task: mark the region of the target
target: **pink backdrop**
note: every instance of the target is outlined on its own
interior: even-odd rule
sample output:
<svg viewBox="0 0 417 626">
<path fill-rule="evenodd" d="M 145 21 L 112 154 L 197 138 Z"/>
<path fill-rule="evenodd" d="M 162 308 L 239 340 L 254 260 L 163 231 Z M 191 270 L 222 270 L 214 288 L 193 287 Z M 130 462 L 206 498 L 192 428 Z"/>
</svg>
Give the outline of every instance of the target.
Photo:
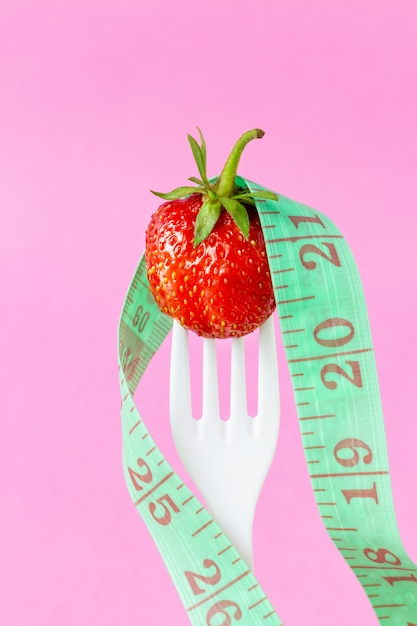
<svg viewBox="0 0 417 626">
<path fill-rule="evenodd" d="M 116 344 L 117 322 L 127 287 L 144 245 L 144 229 L 158 202 L 148 189 L 168 190 L 196 174 L 185 135 L 200 125 L 208 143 L 210 176 L 218 173 L 233 142 L 243 131 L 258 125 L 266 131 L 265 139 L 250 146 L 242 160 L 241 174 L 328 214 L 344 233 L 358 262 L 366 294 L 380 378 L 396 508 L 401 535 L 412 558 L 417 561 L 416 515 L 417 427 L 415 404 L 416 287 L 417 43 L 417 6 L 415 0 L 171 0 L 82 0 L 15 0 L 0 7 L 0 129 L 1 409 L 0 620 L 8 626 L 88 626 L 187 624 L 187 618 L 152 540 L 128 496 L 122 472 Z M 282 366 L 283 419 L 278 453 L 260 501 L 255 524 L 256 573 L 286 626 L 377 625 L 377 620 L 360 586 L 328 539 L 313 499 L 286 368 Z M 143 384 L 137 403 L 153 435 L 176 469 L 183 474 L 171 443 L 167 413 L 168 342 Z"/>
</svg>

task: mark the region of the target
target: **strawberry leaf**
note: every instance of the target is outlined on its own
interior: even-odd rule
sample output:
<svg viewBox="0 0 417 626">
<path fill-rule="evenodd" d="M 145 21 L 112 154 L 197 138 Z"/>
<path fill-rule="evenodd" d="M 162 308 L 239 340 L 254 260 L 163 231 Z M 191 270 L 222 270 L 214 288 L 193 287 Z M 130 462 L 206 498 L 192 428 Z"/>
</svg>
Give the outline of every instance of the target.
<svg viewBox="0 0 417 626">
<path fill-rule="evenodd" d="M 274 200 L 278 200 L 277 195 L 271 192 L 264 190 L 256 190 L 252 192 L 246 192 L 233 196 L 233 198 L 239 200 L 239 199 L 244 200 L 248 198 L 267 199 Z"/>
<path fill-rule="evenodd" d="M 204 182 L 201 180 L 195 177 L 189 177 L 188 180 L 195 183 L 200 186 L 203 187 L 205 186 Z"/>
<path fill-rule="evenodd" d="M 201 178 L 204 183 L 208 185 L 208 181 L 206 173 L 205 155 L 203 150 L 200 147 L 197 142 L 192 136 L 188 134 L 187 136 L 194 158 L 196 162 L 199 173 Z M 205 143 L 204 148 L 205 150 Z"/>
<path fill-rule="evenodd" d="M 221 206 L 220 202 L 206 200 L 202 205 L 196 219 L 194 235 L 194 247 L 196 247 L 209 236 L 219 218 L 221 211 Z"/>
<path fill-rule="evenodd" d="M 201 151 L 203 159 L 204 169 L 205 174 L 207 171 L 207 154 L 205 141 L 201 131 L 197 126 L 197 129 L 200 137 L 201 147 Z M 206 182 L 208 182 L 207 179 L 206 177 Z"/>
<path fill-rule="evenodd" d="M 151 193 L 163 199 L 170 200 L 176 200 L 195 193 L 199 191 L 195 187 L 187 186 L 179 187 L 168 193 L 162 193 L 151 190 Z"/>
<path fill-rule="evenodd" d="M 238 201 L 234 198 L 221 198 L 221 201 L 226 210 L 228 211 L 246 239 L 248 239 L 249 231 L 249 218 L 248 213 L 245 207 Z"/>
<path fill-rule="evenodd" d="M 244 205 L 256 206 L 255 201 L 252 197 L 249 196 L 249 197 L 244 196 L 240 201 L 242 203 L 244 203 Z M 233 198 L 236 199 L 236 197 Z"/>
</svg>

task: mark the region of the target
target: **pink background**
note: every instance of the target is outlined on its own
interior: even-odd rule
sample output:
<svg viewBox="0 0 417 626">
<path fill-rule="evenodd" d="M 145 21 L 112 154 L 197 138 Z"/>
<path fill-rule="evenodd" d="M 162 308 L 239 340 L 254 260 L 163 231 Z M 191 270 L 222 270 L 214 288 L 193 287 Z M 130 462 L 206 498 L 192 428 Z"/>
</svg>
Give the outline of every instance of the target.
<svg viewBox="0 0 417 626">
<path fill-rule="evenodd" d="M 266 131 L 265 139 L 250 146 L 242 160 L 241 174 L 324 212 L 335 221 L 350 243 L 363 279 L 379 371 L 396 508 L 401 535 L 412 558 L 417 561 L 416 515 L 417 431 L 415 404 L 416 287 L 417 43 L 417 5 L 415 0 L 171 0 L 85 0 L 16 1 L 0 3 L 0 129 L 1 409 L 0 620 L 9 626 L 187 624 L 187 618 L 152 540 L 128 496 L 122 472 L 116 344 L 117 324 L 125 293 L 144 246 L 144 229 L 158 202 L 148 189 L 170 190 L 196 173 L 185 135 L 200 125 L 208 143 L 210 176 L 218 173 L 233 142 L 247 129 L 258 126 Z M 327 537 L 311 492 L 286 366 L 282 365 L 282 427 L 277 456 L 260 501 L 255 526 L 256 573 L 286 626 L 378 624 L 361 588 Z M 170 439 L 167 412 L 168 365 L 169 345 L 167 341 L 142 387 L 138 405 L 153 435 L 176 469 L 183 474 Z"/>
</svg>

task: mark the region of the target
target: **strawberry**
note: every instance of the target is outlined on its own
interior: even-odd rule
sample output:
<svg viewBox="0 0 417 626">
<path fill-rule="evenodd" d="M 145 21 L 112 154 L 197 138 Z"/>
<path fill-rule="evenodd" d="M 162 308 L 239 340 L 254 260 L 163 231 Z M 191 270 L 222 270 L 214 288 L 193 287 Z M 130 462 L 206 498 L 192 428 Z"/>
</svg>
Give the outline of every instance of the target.
<svg viewBox="0 0 417 626">
<path fill-rule="evenodd" d="M 236 186 L 237 167 L 244 147 L 253 139 L 263 137 L 264 131 L 257 129 L 244 133 L 235 145 L 218 180 L 208 181 L 206 170 L 206 145 L 199 130 L 201 145 L 192 137 L 187 135 L 201 178 L 190 178 L 198 187 L 181 187 L 167 194 L 151 192 L 167 201 L 160 206 L 153 215 L 146 231 L 146 245 L 145 256 L 150 289 L 161 311 L 179 321 L 186 328 L 204 337 L 221 338 L 244 336 L 259 326 L 272 314 L 276 306 L 260 220 L 255 207 L 254 196 L 261 199 L 276 198 L 271 192 L 261 191 L 252 193 Z"/>
</svg>

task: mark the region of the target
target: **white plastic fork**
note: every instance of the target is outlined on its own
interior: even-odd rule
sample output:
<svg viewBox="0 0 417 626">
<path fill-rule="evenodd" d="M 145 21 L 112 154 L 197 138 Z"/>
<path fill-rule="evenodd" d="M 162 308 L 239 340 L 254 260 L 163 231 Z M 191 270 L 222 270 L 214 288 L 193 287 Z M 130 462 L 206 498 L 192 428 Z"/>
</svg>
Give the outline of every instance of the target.
<svg viewBox="0 0 417 626">
<path fill-rule="evenodd" d="M 170 389 L 170 415 L 173 440 L 182 463 L 202 495 L 211 514 L 253 571 L 252 529 L 256 505 L 266 476 L 274 456 L 278 437 L 280 412 L 279 401 L 278 366 L 272 315 L 259 330 L 259 352 L 258 375 L 258 411 L 255 417 L 249 416 L 247 411 L 244 345 L 244 338 L 232 338 L 231 369 L 230 416 L 228 420 L 220 419 L 216 352 L 216 339 L 203 339 L 203 407 L 201 420 L 192 417 L 192 407 L 188 342 L 188 332 L 174 321 L 171 352 Z"/>
</svg>

